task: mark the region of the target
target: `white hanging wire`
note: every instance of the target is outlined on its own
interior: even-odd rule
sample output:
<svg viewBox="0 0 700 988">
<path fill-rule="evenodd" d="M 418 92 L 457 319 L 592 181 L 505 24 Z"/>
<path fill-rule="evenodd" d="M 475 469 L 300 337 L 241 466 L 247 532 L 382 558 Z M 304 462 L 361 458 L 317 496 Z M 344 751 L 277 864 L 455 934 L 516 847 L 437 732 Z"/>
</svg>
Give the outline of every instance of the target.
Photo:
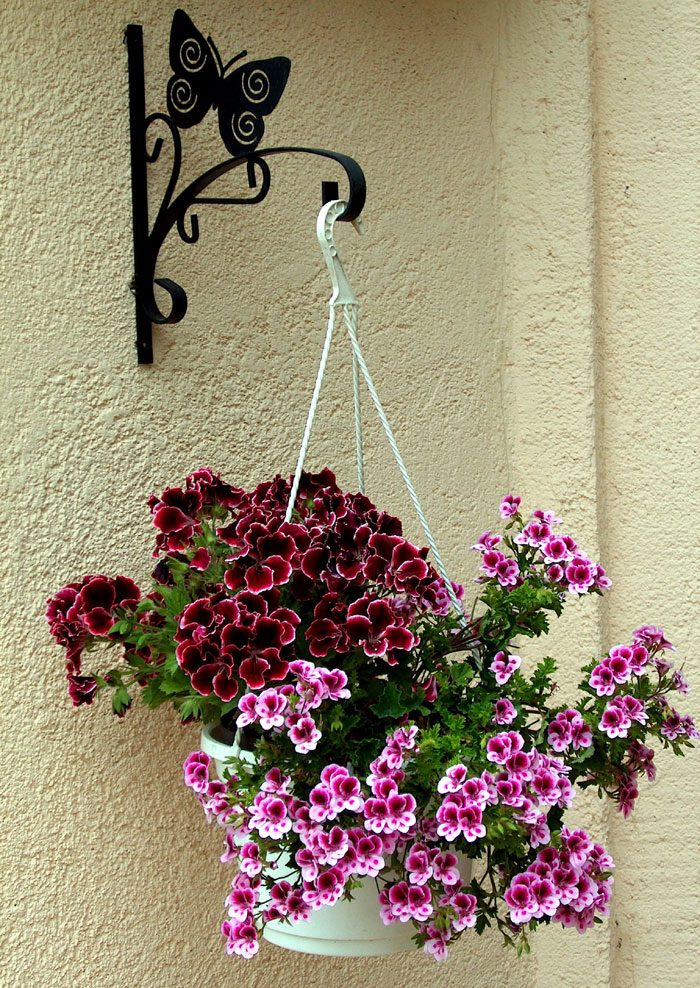
<svg viewBox="0 0 700 988">
<path fill-rule="evenodd" d="M 468 623 L 462 606 L 457 596 L 435 541 L 428 522 L 399 450 L 393 433 L 375 388 L 357 338 L 357 306 L 343 305 L 344 320 L 355 358 L 361 370 L 374 405 L 401 474 L 433 555 L 438 571 L 444 582 L 452 604 L 462 624 L 466 627 Z"/>
<path fill-rule="evenodd" d="M 352 348 L 353 364 L 353 388 L 358 484 L 360 491 L 364 491 L 364 472 L 358 367 L 362 374 L 424 532 L 437 567 L 460 623 L 466 628 L 469 623 L 450 579 L 400 452 L 362 353 L 357 336 L 358 303 L 348 282 L 333 240 L 333 227 L 336 217 L 342 214 L 346 204 L 337 201 L 323 206 L 316 227 L 334 286 L 334 292 L 329 303 L 329 320 L 322 353 L 285 516 L 285 521 L 289 522 L 293 511 L 322 385 L 333 335 L 336 307 L 342 306 L 345 325 Z"/>
<path fill-rule="evenodd" d="M 290 522 L 299 486 L 302 471 L 317 407 L 332 340 L 335 320 L 335 306 L 330 306 L 327 330 L 313 393 L 307 417 L 306 424 L 299 453 L 291 491 L 285 515 L 285 522 Z"/>
<path fill-rule="evenodd" d="M 359 386 L 359 370 L 357 357 L 354 348 L 352 350 L 352 368 L 354 411 L 358 487 L 359 492 L 364 494 L 364 465 L 362 432 L 361 409 Z"/>
</svg>

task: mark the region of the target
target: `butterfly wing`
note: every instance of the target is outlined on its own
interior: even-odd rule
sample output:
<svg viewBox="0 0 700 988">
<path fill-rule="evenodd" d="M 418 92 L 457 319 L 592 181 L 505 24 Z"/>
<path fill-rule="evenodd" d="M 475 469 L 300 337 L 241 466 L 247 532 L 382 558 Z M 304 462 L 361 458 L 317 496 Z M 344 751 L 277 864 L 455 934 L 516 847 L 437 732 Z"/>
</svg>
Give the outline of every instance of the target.
<svg viewBox="0 0 700 988">
<path fill-rule="evenodd" d="M 253 151 L 264 133 L 264 123 L 262 118 L 272 112 L 282 96 L 290 70 L 290 60 L 284 57 L 249 62 L 235 69 L 219 83 L 218 100 L 219 126 L 222 139 L 226 147 L 233 156 Z"/>
<path fill-rule="evenodd" d="M 220 71 L 210 45 L 183 10 L 179 9 L 174 14 L 170 35 L 169 58 L 174 75 L 170 78 L 167 88 L 167 109 L 178 128 L 189 128 L 200 122 L 214 102 L 220 78 Z"/>
</svg>

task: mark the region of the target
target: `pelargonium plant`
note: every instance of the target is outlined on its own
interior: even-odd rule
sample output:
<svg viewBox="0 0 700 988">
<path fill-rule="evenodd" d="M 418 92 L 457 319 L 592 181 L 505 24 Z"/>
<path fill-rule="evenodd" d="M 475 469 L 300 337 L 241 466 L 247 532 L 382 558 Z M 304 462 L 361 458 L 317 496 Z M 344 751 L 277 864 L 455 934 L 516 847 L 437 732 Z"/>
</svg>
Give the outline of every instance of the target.
<svg viewBox="0 0 700 988">
<path fill-rule="evenodd" d="M 669 697 L 688 692 L 688 683 L 667 657 L 675 650 L 660 628 L 646 624 L 583 668 L 577 692 L 567 700 L 558 694 L 553 659 L 546 657 L 530 668 L 516 652 L 517 640 L 547 634 L 549 615 L 559 615 L 566 601 L 607 591 L 611 582 L 548 510 L 522 516 L 519 497 L 506 496 L 500 505 L 503 535 L 485 531 L 472 548 L 480 557 L 474 606 L 458 614 L 450 599 L 464 600 L 462 586 L 449 588 L 427 560 L 427 552 L 404 539 L 400 520 L 378 510 L 364 495 L 341 492 L 331 471 L 303 475 L 289 522 L 284 520 L 292 485 L 278 476 L 249 492 L 229 485 L 206 469 L 148 502 L 156 529 L 155 568 L 147 594 L 127 577 L 86 576 L 49 599 L 47 615 L 53 636 L 66 650 L 69 691 L 75 705 L 92 704 L 98 692 L 111 691 L 114 713 L 124 716 L 136 689 L 151 708 L 171 701 L 182 720 L 221 721 L 242 749 L 219 780 L 206 753 L 194 751 L 185 762 L 185 783 L 194 791 L 207 817 L 224 827 L 224 862 L 237 861 L 222 928 L 228 951 L 248 958 L 257 952 L 259 931 L 272 920 L 298 924 L 368 881 L 377 883 L 379 914 L 385 923 L 413 923 L 417 945 L 440 960 L 463 931 L 498 927 L 508 945 L 527 951 L 529 931 L 552 922 L 584 932 L 608 914 L 614 861 L 593 836 L 564 822 L 577 790 L 593 787 L 627 817 L 634 807 L 640 778 L 656 776 L 651 739 L 680 755 L 699 735 L 691 719 L 674 710 Z M 81 665 L 99 643 L 121 651 L 120 662 L 103 675 Z"/>
</svg>

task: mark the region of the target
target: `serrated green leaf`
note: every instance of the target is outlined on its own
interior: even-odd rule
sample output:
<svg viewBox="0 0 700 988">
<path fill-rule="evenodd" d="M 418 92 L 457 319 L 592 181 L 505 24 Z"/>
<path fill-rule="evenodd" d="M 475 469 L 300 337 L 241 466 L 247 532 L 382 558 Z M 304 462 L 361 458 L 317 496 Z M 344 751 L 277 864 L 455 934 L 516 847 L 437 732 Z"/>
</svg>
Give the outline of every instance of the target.
<svg viewBox="0 0 700 988">
<path fill-rule="evenodd" d="M 397 686 L 393 682 L 384 683 L 384 687 L 378 700 L 370 709 L 375 713 L 377 717 L 396 719 L 400 717 L 405 713 L 407 708 L 402 702 Z"/>
</svg>

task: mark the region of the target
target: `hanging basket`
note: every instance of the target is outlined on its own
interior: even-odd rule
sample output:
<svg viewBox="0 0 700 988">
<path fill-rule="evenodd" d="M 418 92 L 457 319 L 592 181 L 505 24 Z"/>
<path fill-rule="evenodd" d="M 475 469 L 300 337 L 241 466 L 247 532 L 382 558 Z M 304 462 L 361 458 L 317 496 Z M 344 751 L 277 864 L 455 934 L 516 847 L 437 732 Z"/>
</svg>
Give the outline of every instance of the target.
<svg viewBox="0 0 700 988">
<path fill-rule="evenodd" d="M 378 888 L 375 879 L 367 879 L 361 886 L 352 891 L 352 900 L 342 899 L 333 906 L 324 906 L 312 912 L 309 918 L 294 924 L 271 920 L 266 924 L 263 934 L 264 939 L 278 946 L 294 951 L 327 956 L 350 957 L 386 955 L 416 949 L 412 938 L 416 931 L 412 923 L 384 925 L 379 915 Z M 252 761 L 253 755 L 243 750 L 227 730 L 219 725 L 211 725 L 203 728 L 200 748 L 214 760 L 218 776 L 222 778 L 226 760 L 233 756 Z M 296 867 L 286 855 L 281 857 L 275 875 L 277 880 L 285 878 L 289 872 L 297 878 Z"/>
</svg>

